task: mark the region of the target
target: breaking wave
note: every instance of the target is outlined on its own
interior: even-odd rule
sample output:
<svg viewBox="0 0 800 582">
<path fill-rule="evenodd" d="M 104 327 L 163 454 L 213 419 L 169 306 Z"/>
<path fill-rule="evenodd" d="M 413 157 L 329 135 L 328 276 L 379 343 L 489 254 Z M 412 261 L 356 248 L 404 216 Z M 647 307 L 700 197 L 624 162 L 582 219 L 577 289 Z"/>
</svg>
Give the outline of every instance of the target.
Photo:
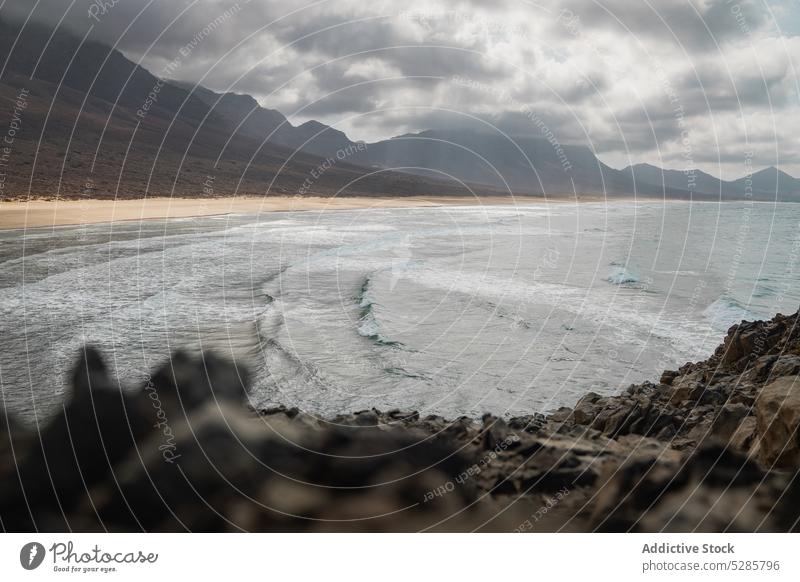
<svg viewBox="0 0 800 582">
<path fill-rule="evenodd" d="M 364 280 L 356 300 L 361 312 L 357 329 L 358 334 L 379 344 L 386 346 L 399 347 L 404 344 L 392 340 L 384 335 L 382 328 L 375 316 L 375 309 L 376 305 L 372 297 L 371 290 L 371 277 L 367 276 Z"/>
<path fill-rule="evenodd" d="M 609 274 L 604 280 L 615 285 L 622 285 L 638 283 L 640 279 L 637 275 L 622 265 L 614 263 L 612 263 L 612 269 Z"/>
<path fill-rule="evenodd" d="M 703 315 L 707 318 L 715 329 L 726 330 L 735 324 L 739 323 L 743 320 L 751 320 L 756 319 L 753 313 L 735 299 L 724 297 L 716 300 L 703 311 Z"/>
</svg>

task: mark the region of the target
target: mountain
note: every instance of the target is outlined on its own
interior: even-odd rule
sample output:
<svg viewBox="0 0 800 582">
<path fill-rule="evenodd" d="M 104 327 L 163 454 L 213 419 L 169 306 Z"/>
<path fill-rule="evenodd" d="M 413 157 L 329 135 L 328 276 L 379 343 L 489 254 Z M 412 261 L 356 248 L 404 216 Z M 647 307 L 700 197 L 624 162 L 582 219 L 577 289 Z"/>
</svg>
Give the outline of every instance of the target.
<svg viewBox="0 0 800 582">
<path fill-rule="evenodd" d="M 666 170 L 650 164 L 643 163 L 627 167 L 622 171 L 630 175 L 631 180 L 640 186 L 644 184 L 661 185 L 665 187 L 688 192 L 691 191 L 696 194 L 718 196 L 723 190 L 723 182 L 717 178 L 698 169 L 686 170 Z"/>
<path fill-rule="evenodd" d="M 0 54 L 8 55 L 4 72 L 55 84 L 54 91 L 71 89 L 119 106 L 135 110 L 142 107 L 150 93 L 158 89 L 157 97 L 147 115 L 170 119 L 180 110 L 181 119 L 198 123 L 209 109 L 198 100 L 189 97 L 185 91 L 168 84 L 159 87 L 157 78 L 145 69 L 136 65 L 119 52 L 105 45 L 90 41 L 84 41 L 73 35 L 63 31 L 55 31 L 43 26 L 29 23 L 23 29 L 0 19 Z"/>
<path fill-rule="evenodd" d="M 558 196 L 580 194 L 710 200 L 754 199 L 800 201 L 798 180 L 774 169 L 754 173 L 755 184 L 749 197 L 743 180 L 726 182 L 700 170 L 665 170 L 650 164 L 639 164 L 616 170 L 603 163 L 588 147 L 558 143 L 545 137 L 511 136 L 468 129 L 430 130 L 403 135 L 354 148 L 358 143 L 352 141 L 342 132 L 316 121 L 309 121 L 295 128 L 279 111 L 261 107 L 251 96 L 228 93 L 216 93 L 204 88 L 183 84 L 218 113 L 232 121 L 248 136 L 334 159 L 341 152 L 347 152 L 346 162 L 372 168 L 379 168 L 437 179 L 444 179 L 491 188 L 507 193 Z"/>
<path fill-rule="evenodd" d="M 769 167 L 730 183 L 737 195 L 746 196 L 749 192 L 755 198 L 773 198 L 777 196 L 781 198 L 789 197 L 800 201 L 800 180 L 774 167 Z"/>
<path fill-rule="evenodd" d="M 510 137 L 471 130 L 429 130 L 368 144 L 353 142 L 342 132 L 313 120 L 295 127 L 278 111 L 261 107 L 251 96 L 231 93 L 216 93 L 200 86 L 184 83 L 177 83 L 212 108 L 214 112 L 232 122 L 242 134 L 329 158 L 343 157 L 347 163 L 470 184 L 495 189 L 505 193 L 562 195 L 589 194 L 617 194 L 634 192 L 634 186 L 629 176 L 604 164 L 585 146 L 553 144 L 543 137 Z M 642 194 L 663 195 L 664 191 L 651 184 L 643 184 L 640 189 Z M 685 191 L 667 189 L 667 195 L 677 196 L 688 195 Z"/>
<path fill-rule="evenodd" d="M 512 136 L 463 129 L 459 130 L 429 130 L 368 144 L 365 150 L 352 156 L 350 161 L 434 177 L 448 177 L 474 184 L 483 184 L 523 194 L 529 193 L 555 195 L 579 193 L 614 196 L 631 196 L 708 200 L 731 200 L 740 199 L 800 201 L 800 181 L 774 167 L 752 174 L 752 190 L 746 190 L 746 178 L 731 182 L 724 181 L 698 169 L 686 170 L 665 170 L 649 164 L 639 164 L 618 170 L 603 163 L 588 147 L 577 145 L 562 145 L 544 138 L 525 136 Z"/>
<path fill-rule="evenodd" d="M 252 96 L 232 93 L 218 94 L 204 87 L 190 83 L 170 80 L 168 84 L 179 88 L 202 102 L 211 110 L 233 123 L 242 134 L 258 139 L 268 139 L 273 142 L 273 134 L 279 134 L 284 131 L 284 127 L 291 127 L 285 116 L 276 110 L 262 108 Z"/>
<path fill-rule="evenodd" d="M 773 167 L 765 169 L 734 181 L 723 181 L 697 169 L 685 171 L 675 170 L 665 170 L 649 164 L 637 164 L 624 169 L 639 187 L 644 184 L 662 185 L 676 189 L 691 190 L 694 197 L 709 197 L 719 199 L 739 199 L 800 201 L 800 181 L 792 176 Z"/>
<path fill-rule="evenodd" d="M 431 130 L 401 136 L 380 142 L 367 144 L 366 150 L 353 156 L 354 161 L 377 166 L 438 177 L 446 176 L 476 184 L 484 184 L 517 192 L 530 193 L 601 193 L 605 182 L 614 192 L 624 190 L 625 183 L 619 181 L 618 173 L 598 160 L 588 148 L 581 146 L 561 146 L 556 148 L 544 138 L 512 137 L 462 129 L 458 130 Z"/>
<path fill-rule="evenodd" d="M 18 116 L 13 149 L 0 163 L 0 198 L 24 198 L 29 196 L 98 197 L 261 195 L 508 195 L 567 196 L 596 195 L 718 200 L 741 199 L 800 201 L 800 181 L 772 167 L 735 182 L 725 182 L 698 170 L 685 172 L 641 164 L 617 170 L 601 162 L 589 147 L 558 143 L 543 136 L 511 136 L 466 129 L 434 129 L 371 143 L 355 142 L 339 130 L 313 120 L 295 126 L 279 111 L 262 107 L 251 95 L 220 93 L 193 84 L 161 79 L 110 47 L 94 42 L 85 42 L 71 34 L 30 23 L 22 26 L 0 20 L 0 51 L 8 57 L 0 78 L 0 97 L 10 104 L 24 101 L 24 107 L 0 107 L 0 122 L 9 124 Z"/>
<path fill-rule="evenodd" d="M 8 57 L 0 78 L 0 97 L 7 105 L 0 109 L 0 123 L 9 128 L 14 124 L 13 143 L 0 161 L 0 199 L 16 199 L 32 197 L 111 198 L 154 196 L 290 195 L 468 195 L 470 190 L 453 181 L 434 180 L 397 172 L 376 172 L 338 160 L 320 171 L 327 161 L 315 154 L 266 139 L 264 132 L 285 123 L 283 115 L 260 108 L 250 96 L 227 96 L 219 106 L 208 106 L 208 92 L 188 90 L 159 78 L 106 45 L 82 41 L 67 32 L 29 23 L 23 26 L 0 20 L 0 50 Z M 321 131 L 315 124 L 303 124 L 286 138 L 289 144 L 302 144 Z M 237 119 L 235 115 L 249 107 L 252 115 Z M 486 187 L 482 194 L 497 193 Z M 247 128 L 238 126 L 246 118 Z"/>
<path fill-rule="evenodd" d="M 261 107 L 252 96 L 233 93 L 217 93 L 204 87 L 190 83 L 175 81 L 169 82 L 185 90 L 202 101 L 214 112 L 234 124 L 238 132 L 251 138 L 285 146 L 289 148 L 325 157 L 336 157 L 336 153 L 352 144 L 344 133 L 316 121 L 309 121 L 294 127 L 283 114 L 276 110 Z"/>
<path fill-rule="evenodd" d="M 222 115 L 233 121 L 251 136 L 334 159 L 339 152 L 346 151 L 346 162 L 368 167 L 385 169 L 438 179 L 445 179 L 492 188 L 507 193 L 557 196 L 581 194 L 708 200 L 727 200 L 742 199 L 800 201 L 800 180 L 772 167 L 752 175 L 753 187 L 749 191 L 745 186 L 746 179 L 726 182 L 698 169 L 682 171 L 662 169 L 650 164 L 637 164 L 618 170 L 605 165 L 587 146 L 562 144 L 544 137 L 512 136 L 467 129 L 431 130 L 407 134 L 353 148 L 359 142 L 353 142 L 342 132 L 316 121 L 309 121 L 295 128 L 279 111 L 262 108 L 250 95 L 220 94 L 195 86 L 192 90 Z"/>
</svg>

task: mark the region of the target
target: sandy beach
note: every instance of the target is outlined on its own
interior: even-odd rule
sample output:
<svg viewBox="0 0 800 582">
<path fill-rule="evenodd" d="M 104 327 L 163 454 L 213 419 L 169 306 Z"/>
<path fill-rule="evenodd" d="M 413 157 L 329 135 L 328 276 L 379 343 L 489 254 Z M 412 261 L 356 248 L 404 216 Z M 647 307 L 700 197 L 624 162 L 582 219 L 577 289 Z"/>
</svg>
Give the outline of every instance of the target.
<svg viewBox="0 0 800 582">
<path fill-rule="evenodd" d="M 136 220 L 177 218 L 244 213 L 254 213 L 288 211 L 338 210 L 381 208 L 428 207 L 447 205 L 478 205 L 523 204 L 556 200 L 533 197 L 494 197 L 488 198 L 466 197 L 404 197 L 400 198 L 370 197 L 230 197 L 210 199 L 155 198 L 124 200 L 41 200 L 0 202 L 0 229 L 24 229 Z M 561 197 L 558 202 L 562 203 L 570 200 Z"/>
</svg>

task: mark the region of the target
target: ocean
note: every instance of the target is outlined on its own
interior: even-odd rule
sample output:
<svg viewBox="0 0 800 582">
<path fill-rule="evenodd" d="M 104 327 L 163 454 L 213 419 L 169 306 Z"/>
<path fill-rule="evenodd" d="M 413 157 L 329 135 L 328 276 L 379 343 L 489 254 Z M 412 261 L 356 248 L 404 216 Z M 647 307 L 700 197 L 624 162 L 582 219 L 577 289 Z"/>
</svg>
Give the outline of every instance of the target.
<svg viewBox="0 0 800 582">
<path fill-rule="evenodd" d="M 51 414 L 65 396 L 70 369 L 81 346 L 88 342 L 101 348 L 126 388 L 140 382 L 174 350 L 213 350 L 250 370 L 254 407 L 284 404 L 327 417 L 373 407 L 411 409 L 447 417 L 531 414 L 573 404 L 588 391 L 613 395 L 633 383 L 658 379 L 661 372 L 710 355 L 733 323 L 796 311 L 800 302 L 797 261 L 800 250 L 800 205 L 761 203 L 615 202 L 606 203 L 562 203 L 235 215 L 0 232 L 0 381 L 4 407 L 30 423 Z"/>
</svg>

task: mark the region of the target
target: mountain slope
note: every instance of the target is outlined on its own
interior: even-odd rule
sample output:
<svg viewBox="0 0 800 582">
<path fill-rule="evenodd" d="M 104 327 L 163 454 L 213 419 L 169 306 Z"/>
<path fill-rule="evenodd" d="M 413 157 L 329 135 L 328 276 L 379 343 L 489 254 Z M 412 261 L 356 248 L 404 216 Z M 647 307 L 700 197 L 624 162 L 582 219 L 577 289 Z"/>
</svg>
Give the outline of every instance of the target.
<svg viewBox="0 0 800 582">
<path fill-rule="evenodd" d="M 136 110 L 144 106 L 151 92 L 158 92 L 147 114 L 169 119 L 180 110 L 182 119 L 200 122 L 208 112 L 208 108 L 198 100 L 189 96 L 185 91 L 171 85 L 159 83 L 159 79 L 143 68 L 136 65 L 119 52 L 105 45 L 90 41 L 83 42 L 68 32 L 51 30 L 45 27 L 30 23 L 21 29 L 13 24 L 0 20 L 0 54 L 8 55 L 5 72 L 49 82 L 60 88 L 68 88 L 118 105 Z"/>
<path fill-rule="evenodd" d="M 687 171 L 665 170 L 649 164 L 639 164 L 625 168 L 623 171 L 629 174 L 638 186 L 645 184 L 662 185 L 666 187 L 689 190 L 697 197 L 709 196 L 718 199 L 740 199 L 800 201 L 800 181 L 774 167 L 765 169 L 734 181 L 723 181 L 697 169 Z"/>
<path fill-rule="evenodd" d="M 691 191 L 695 194 L 704 195 L 719 195 L 723 190 L 723 181 L 697 169 L 687 171 L 662 169 L 650 164 L 643 163 L 630 166 L 621 171 L 630 174 L 632 180 L 641 186 L 643 184 L 664 185 L 665 187 L 687 191 Z"/>
<path fill-rule="evenodd" d="M 596 193 L 625 191 L 627 185 L 618 172 L 599 161 L 589 149 L 582 146 L 554 146 L 544 138 L 518 137 L 511 138 L 468 130 L 429 130 L 420 133 L 404 135 L 385 141 L 369 144 L 364 152 L 354 155 L 353 161 L 371 165 L 434 176 L 446 176 L 467 182 L 482 184 L 524 193 Z"/>
<path fill-rule="evenodd" d="M 429 130 L 368 144 L 351 141 L 343 132 L 313 120 L 294 127 L 281 112 L 262 107 L 252 96 L 217 92 L 192 84 L 164 81 L 111 48 L 94 42 L 84 42 L 68 33 L 30 24 L 22 27 L 0 20 L 0 49 L 8 57 L 0 78 L 0 96 L 11 104 L 26 96 L 13 150 L 3 170 L 0 197 L 55 196 L 134 196 L 157 195 L 207 196 L 239 193 L 297 195 L 313 194 L 406 195 L 535 195 L 562 196 L 599 195 L 718 200 L 741 199 L 800 201 L 800 181 L 772 167 L 731 183 L 698 171 L 687 173 L 640 164 L 617 171 L 605 164 L 586 146 L 560 144 L 544 137 L 508 136 L 470 130 Z M 15 107 L 1 108 L 0 122 L 10 124 L 15 113 Z"/>
<path fill-rule="evenodd" d="M 774 167 L 770 167 L 754 173 L 750 176 L 744 177 L 730 183 L 736 194 L 743 196 L 751 194 L 756 198 L 784 198 L 788 197 L 800 200 L 800 181 L 786 173 Z"/>
<path fill-rule="evenodd" d="M 279 111 L 262 108 L 251 96 L 216 93 L 196 86 L 193 92 L 214 107 L 216 111 L 242 127 L 242 131 L 254 137 L 335 159 L 338 152 L 347 151 L 346 161 L 367 167 L 389 169 L 432 178 L 453 180 L 523 194 L 572 195 L 576 193 L 615 196 L 632 196 L 709 200 L 747 199 L 800 201 L 799 181 L 774 169 L 757 173 L 752 191 L 744 187 L 744 180 L 726 182 L 700 170 L 665 170 L 649 164 L 639 164 L 619 170 L 606 166 L 588 147 L 564 144 L 543 137 L 513 136 L 463 129 L 422 131 L 368 144 L 354 151 L 354 143 L 342 132 L 313 120 L 295 128 Z"/>
<path fill-rule="evenodd" d="M 297 126 L 292 125 L 284 115 L 277 110 L 264 108 L 250 95 L 231 93 L 217 93 L 199 85 L 177 81 L 170 82 L 184 89 L 201 100 L 217 114 L 227 119 L 237 127 L 237 131 L 252 138 L 285 146 L 294 150 L 299 150 L 325 157 L 335 157 L 340 150 L 345 150 L 354 143 L 342 132 L 316 121 L 312 120 Z"/>
<path fill-rule="evenodd" d="M 0 108 L 0 124 L 16 126 L 13 143 L 2 167 L 1 198 L 54 197 L 103 197 L 259 195 L 297 195 L 301 193 L 332 195 L 468 195 L 461 185 L 390 172 L 373 172 L 341 161 L 319 173 L 323 158 L 257 137 L 266 126 L 265 114 L 257 109 L 262 125 L 244 133 L 226 116 L 241 106 L 211 107 L 197 94 L 163 81 L 114 50 L 97 43 L 84 43 L 70 34 L 30 24 L 22 28 L 0 20 L 0 47 L 9 58 L 0 78 L 0 97 L 12 106 Z M 296 139 L 301 139 L 313 127 L 300 130 Z M 252 108 L 253 98 L 244 98 Z"/>
</svg>

